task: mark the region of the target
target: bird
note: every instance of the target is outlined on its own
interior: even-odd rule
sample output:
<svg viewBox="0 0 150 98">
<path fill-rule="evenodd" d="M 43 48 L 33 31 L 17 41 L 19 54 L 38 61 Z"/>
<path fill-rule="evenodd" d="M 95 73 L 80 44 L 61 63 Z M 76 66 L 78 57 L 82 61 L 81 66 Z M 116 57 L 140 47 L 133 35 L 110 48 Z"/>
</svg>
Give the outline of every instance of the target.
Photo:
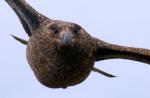
<svg viewBox="0 0 150 98">
<path fill-rule="evenodd" d="M 36 77 L 39 82 L 47 87 L 52 88 L 65 88 L 79 84 L 83 82 L 89 75 L 92 71 L 97 72 L 107 77 L 112 78 L 116 76 L 101 70 L 94 67 L 94 63 L 100 61 L 111 59 L 125 59 L 137 61 L 145 63 L 150 65 L 150 50 L 142 48 L 130 47 L 117 45 L 109 43 L 92 36 L 82 27 L 76 23 L 59 20 L 50 19 L 37 11 L 30 5 L 24 0 L 5 0 L 8 4 L 14 11 L 19 18 L 22 25 L 25 31 L 29 37 L 29 40 L 25 40 L 16 36 L 12 35 L 16 40 L 27 46 L 26 54 L 27 60 Z"/>
</svg>

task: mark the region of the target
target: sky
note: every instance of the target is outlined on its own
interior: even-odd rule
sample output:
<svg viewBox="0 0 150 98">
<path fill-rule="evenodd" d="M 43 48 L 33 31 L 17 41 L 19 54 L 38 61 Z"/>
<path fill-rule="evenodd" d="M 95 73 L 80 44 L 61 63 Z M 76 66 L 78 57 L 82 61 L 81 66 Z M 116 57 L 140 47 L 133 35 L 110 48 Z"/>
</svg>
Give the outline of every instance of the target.
<svg viewBox="0 0 150 98">
<path fill-rule="evenodd" d="M 4 0 L 0 1 L 0 35 L 0 63 L 0 98 L 150 98 L 150 65 L 134 61 L 120 59 L 100 61 L 95 63 L 95 67 L 99 68 L 114 75 L 119 76 L 115 78 L 108 78 L 101 75 L 97 73 L 92 72 L 86 80 L 80 84 L 66 89 L 54 89 L 48 88 L 39 83 L 32 72 L 26 59 L 26 46 L 21 44 L 12 38 L 9 34 L 13 34 L 25 39 L 29 39 L 24 30 L 17 16 L 16 15 Z M 50 18 L 55 19 L 67 21 L 74 22 L 81 25 L 84 29 L 93 36 L 110 43 L 125 46 L 137 47 L 150 49 L 150 10 L 150 0 L 28 0 L 27 2 L 31 5 L 37 10 Z"/>
</svg>

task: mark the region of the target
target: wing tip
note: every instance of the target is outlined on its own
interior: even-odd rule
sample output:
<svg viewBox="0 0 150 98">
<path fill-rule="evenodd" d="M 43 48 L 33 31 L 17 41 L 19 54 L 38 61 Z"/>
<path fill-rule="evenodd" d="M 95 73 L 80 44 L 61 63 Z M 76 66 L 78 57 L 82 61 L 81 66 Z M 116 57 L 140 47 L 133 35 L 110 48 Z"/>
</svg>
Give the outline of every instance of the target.
<svg viewBox="0 0 150 98">
<path fill-rule="evenodd" d="M 14 39 L 25 45 L 27 45 L 28 41 L 27 41 L 16 36 L 12 34 L 10 34 Z"/>
</svg>

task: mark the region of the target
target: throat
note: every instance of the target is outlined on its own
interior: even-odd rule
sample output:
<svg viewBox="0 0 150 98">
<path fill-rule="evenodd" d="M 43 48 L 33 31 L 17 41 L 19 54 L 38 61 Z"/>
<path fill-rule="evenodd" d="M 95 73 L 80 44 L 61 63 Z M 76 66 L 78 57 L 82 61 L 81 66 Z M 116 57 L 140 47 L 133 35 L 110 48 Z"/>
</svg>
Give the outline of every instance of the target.
<svg viewBox="0 0 150 98">
<path fill-rule="evenodd" d="M 82 57 L 83 55 L 80 53 L 75 51 L 71 51 L 67 50 L 69 51 L 63 51 L 60 55 L 64 62 L 69 63 L 74 63 L 77 62 L 75 63 L 79 62 L 79 61 Z"/>
<path fill-rule="evenodd" d="M 62 48 L 60 52 L 59 53 L 61 60 L 65 63 L 70 64 L 81 63 L 81 59 L 82 60 L 84 56 L 84 52 L 83 49 L 69 48 Z"/>
</svg>

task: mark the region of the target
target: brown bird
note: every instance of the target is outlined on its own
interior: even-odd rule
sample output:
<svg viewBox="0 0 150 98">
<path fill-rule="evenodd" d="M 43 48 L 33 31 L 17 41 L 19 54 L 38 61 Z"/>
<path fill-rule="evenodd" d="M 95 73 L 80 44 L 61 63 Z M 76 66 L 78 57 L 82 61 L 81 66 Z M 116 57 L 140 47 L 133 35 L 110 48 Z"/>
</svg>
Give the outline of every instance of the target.
<svg viewBox="0 0 150 98">
<path fill-rule="evenodd" d="M 34 72 L 37 79 L 44 85 L 51 88 L 64 88 L 78 84 L 85 80 L 87 78 L 91 71 L 94 71 L 102 74 L 108 77 L 115 77 L 115 76 L 93 67 L 95 62 L 107 59 L 116 59 L 114 58 L 126 59 L 143 62 L 144 63 L 150 64 L 150 50 L 139 48 L 120 46 L 111 44 L 98 39 L 93 37 L 89 34 L 80 26 L 74 23 L 61 21 L 62 20 L 54 20 L 50 19 L 43 15 L 39 13 L 34 9 L 24 0 L 5 0 L 15 12 L 19 18 L 26 32 L 30 38 L 29 41 L 24 40 L 13 35 L 14 38 L 24 44 L 27 45 L 27 59 L 29 64 Z"/>
</svg>

